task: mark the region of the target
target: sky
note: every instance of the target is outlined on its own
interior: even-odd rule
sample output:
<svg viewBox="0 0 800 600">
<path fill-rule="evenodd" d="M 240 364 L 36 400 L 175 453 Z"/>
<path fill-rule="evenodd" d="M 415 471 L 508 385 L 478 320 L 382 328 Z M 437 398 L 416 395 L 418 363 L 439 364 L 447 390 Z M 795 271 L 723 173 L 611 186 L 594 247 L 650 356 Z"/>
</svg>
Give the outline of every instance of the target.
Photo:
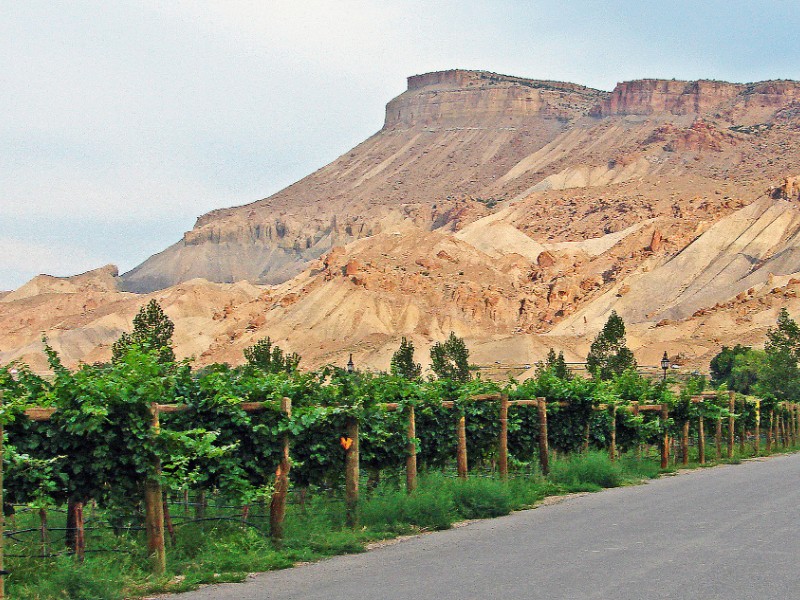
<svg viewBox="0 0 800 600">
<path fill-rule="evenodd" d="M 113 262 L 124 272 L 180 239 L 200 215 L 212 209 L 248 203 L 266 197 L 319 168 L 381 129 L 385 104 L 405 89 L 406 76 L 443 69 L 469 68 L 533 78 L 569 81 L 608 90 L 620 81 L 642 78 L 715 79 L 744 82 L 772 79 L 800 79 L 800 46 L 796 42 L 800 1 L 681 0 L 394 0 L 390 1 L 346 0 L 217 0 L 58 0 L 0 3 L 0 290 L 14 289 L 37 274 L 72 275 Z"/>
</svg>

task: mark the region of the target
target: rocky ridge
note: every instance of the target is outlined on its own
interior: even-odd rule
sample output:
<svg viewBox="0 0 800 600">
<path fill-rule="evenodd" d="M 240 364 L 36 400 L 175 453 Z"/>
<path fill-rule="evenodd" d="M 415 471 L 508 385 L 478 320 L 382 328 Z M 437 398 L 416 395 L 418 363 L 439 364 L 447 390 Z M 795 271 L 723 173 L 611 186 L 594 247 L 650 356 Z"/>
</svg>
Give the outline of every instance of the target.
<svg viewBox="0 0 800 600">
<path fill-rule="evenodd" d="M 543 190 L 605 186 L 651 175 L 686 171 L 686 152 L 716 151 L 720 156 L 702 165 L 713 169 L 712 178 L 751 163 L 744 155 L 731 162 L 731 154 L 743 155 L 754 150 L 752 127 L 768 126 L 774 116 L 791 113 L 799 87 L 795 82 L 767 82 L 749 85 L 718 82 L 684 82 L 649 80 L 622 83 L 611 93 L 566 83 L 533 80 L 482 72 L 454 70 L 409 77 L 408 90 L 387 104 L 385 125 L 379 132 L 329 165 L 271 197 L 240 207 L 217 210 L 202 216 L 182 240 L 121 277 L 124 289 L 147 292 L 198 276 L 223 283 L 244 279 L 259 283 L 281 283 L 302 270 L 307 264 L 332 248 L 407 223 L 428 229 L 456 229 L 486 214 L 488 206 Z M 762 174 L 773 181 L 782 171 Z"/>
<path fill-rule="evenodd" d="M 529 80 L 483 72 L 449 71 L 410 77 L 408 90 L 390 102 L 382 130 L 329 165 L 266 200 L 205 214 L 183 240 L 119 278 L 111 267 L 73 278 L 40 277 L 0 299 L 0 363 L 19 358 L 41 364 L 39 336 L 44 330 L 69 361 L 107 359 L 111 345 L 143 303 L 156 297 L 176 323 L 178 355 L 195 356 L 200 364 L 222 360 L 239 363 L 242 349 L 267 334 L 287 349 L 302 354 L 306 367 L 337 361 L 353 352 L 360 365 L 383 369 L 402 335 L 424 348 L 453 330 L 467 338 L 477 362 L 531 364 L 551 346 L 565 349 L 569 359 L 578 361 L 613 307 L 631 326 L 631 344 L 641 361 L 656 361 L 667 345 L 688 365 L 704 366 L 720 343 L 757 339 L 772 322 L 781 302 L 793 309 L 795 281 L 800 280 L 797 155 L 800 114 L 795 100 L 800 84 L 782 81 L 747 84 L 645 80 L 623 83 L 610 93 L 565 83 Z"/>
</svg>

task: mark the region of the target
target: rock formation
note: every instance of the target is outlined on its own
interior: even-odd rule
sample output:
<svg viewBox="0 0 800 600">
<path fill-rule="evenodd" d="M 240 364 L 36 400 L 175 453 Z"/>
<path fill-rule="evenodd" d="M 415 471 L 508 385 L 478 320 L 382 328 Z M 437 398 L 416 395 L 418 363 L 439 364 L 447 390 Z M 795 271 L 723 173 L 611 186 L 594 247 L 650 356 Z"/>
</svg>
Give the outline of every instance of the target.
<svg viewBox="0 0 800 600">
<path fill-rule="evenodd" d="M 796 294 L 800 273 L 800 205 L 800 180 L 795 159 L 800 149 L 800 83 L 786 81 L 745 84 L 645 80 L 622 83 L 611 93 L 566 83 L 533 80 L 476 71 L 453 70 L 410 77 L 407 91 L 388 103 L 383 129 L 327 166 L 267 199 L 202 215 L 183 239 L 119 278 L 111 267 L 71 278 L 38 277 L 16 291 L 0 296 L 0 363 L 20 358 L 43 366 L 39 338 L 43 330 L 69 362 L 107 360 L 111 345 L 143 303 L 156 297 L 176 323 L 178 355 L 195 357 L 198 363 L 242 361 L 241 349 L 267 335 L 314 367 L 350 354 L 364 367 L 384 368 L 402 335 L 422 349 L 453 331 L 467 337 L 476 362 L 534 363 L 552 346 L 564 349 L 569 360 L 579 359 L 613 307 L 631 324 L 630 342 L 640 362 L 657 361 L 666 344 L 699 367 L 721 343 L 759 343 L 781 304 L 800 309 Z"/>
<path fill-rule="evenodd" d="M 800 196 L 800 176 L 791 176 L 787 177 L 784 177 L 780 185 L 768 188 L 767 195 L 773 198 L 788 199 L 798 199 Z"/>
</svg>

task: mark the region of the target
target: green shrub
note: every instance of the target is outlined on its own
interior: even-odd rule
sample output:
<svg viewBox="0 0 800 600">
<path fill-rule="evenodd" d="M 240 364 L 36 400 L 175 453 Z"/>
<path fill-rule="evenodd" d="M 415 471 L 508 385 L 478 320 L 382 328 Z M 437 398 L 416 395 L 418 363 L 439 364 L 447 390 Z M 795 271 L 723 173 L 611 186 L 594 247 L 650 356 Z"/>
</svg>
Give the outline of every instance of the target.
<svg viewBox="0 0 800 600">
<path fill-rule="evenodd" d="M 656 460 L 626 456 L 620 460 L 620 466 L 626 479 L 636 480 L 657 478 L 661 474 L 660 463 Z"/>
<path fill-rule="evenodd" d="M 454 519 L 454 509 L 453 500 L 451 496 L 438 493 L 434 490 L 417 490 L 412 494 L 407 496 L 406 510 L 410 523 L 431 530 L 438 530 L 447 529 L 451 526 Z"/>
<path fill-rule="evenodd" d="M 602 488 L 617 487 L 623 483 L 622 470 L 618 463 L 613 463 L 605 453 L 599 452 L 591 452 L 586 454 L 572 455 L 560 460 L 554 461 L 551 466 L 550 481 L 563 486 L 571 491 L 596 491 L 596 486 Z M 593 487 L 587 488 L 586 484 Z"/>
<path fill-rule="evenodd" d="M 382 490 L 382 493 L 375 494 L 370 498 L 361 504 L 360 511 L 362 524 L 368 527 L 375 528 L 382 528 L 386 526 L 393 527 L 402 524 L 407 524 L 406 518 L 407 512 L 406 505 L 407 501 L 405 493 L 398 490 L 392 491 Z"/>
<path fill-rule="evenodd" d="M 36 599 L 41 598 L 68 598 L 74 600 L 117 600 L 123 596 L 124 577 L 119 568 L 119 557 L 93 557 L 81 565 L 77 565 L 73 557 L 65 556 L 57 559 L 47 566 L 48 570 L 47 577 L 33 578 L 34 583 L 13 588 L 12 597 Z"/>
<path fill-rule="evenodd" d="M 437 530 L 446 529 L 451 526 L 454 514 L 452 497 L 448 490 L 438 487 L 431 489 L 419 489 L 410 495 L 400 490 L 384 490 L 363 503 L 361 509 L 361 520 L 364 525 L 377 529 L 385 529 L 387 525 L 392 530 L 399 532 L 403 530 L 403 525 L 411 525 L 430 530 Z"/>
<path fill-rule="evenodd" d="M 548 496 L 558 495 L 561 491 L 558 486 L 550 482 L 528 477 L 518 477 L 508 480 L 507 487 L 511 501 L 512 509 L 516 510 L 532 506 L 539 502 Z"/>
<path fill-rule="evenodd" d="M 512 507 L 511 494 L 508 488 L 504 483 L 487 479 L 473 478 L 462 481 L 458 480 L 452 482 L 451 487 L 453 500 L 457 513 L 466 519 L 495 517 L 510 514 Z"/>
</svg>

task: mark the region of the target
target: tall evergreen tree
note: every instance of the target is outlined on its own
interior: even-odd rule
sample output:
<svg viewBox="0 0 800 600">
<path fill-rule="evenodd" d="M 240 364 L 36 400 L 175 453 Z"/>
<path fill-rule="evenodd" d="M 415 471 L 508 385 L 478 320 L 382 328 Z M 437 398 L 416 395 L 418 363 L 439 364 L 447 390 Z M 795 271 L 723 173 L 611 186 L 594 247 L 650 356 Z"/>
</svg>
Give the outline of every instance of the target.
<svg viewBox="0 0 800 600">
<path fill-rule="evenodd" d="M 626 369 L 636 368 L 637 364 L 633 354 L 626 345 L 625 326 L 623 319 L 613 310 L 603 328 L 591 345 L 587 360 L 587 369 L 592 373 L 594 377 L 603 380 L 611 379 L 615 375 L 622 374 Z"/>
<path fill-rule="evenodd" d="M 561 379 L 568 380 L 572 379 L 572 373 L 567 365 L 562 350 L 557 355 L 553 348 L 550 347 L 546 360 L 537 364 L 537 370 L 539 374 L 545 371 L 549 371 L 557 377 Z"/>
<path fill-rule="evenodd" d="M 465 382 L 471 379 L 468 360 L 469 354 L 463 339 L 451 332 L 448 338 L 444 343 L 436 342 L 430 351 L 431 361 L 431 368 L 438 379 L 448 379 L 459 382 Z"/>
<path fill-rule="evenodd" d="M 133 344 L 145 350 L 157 350 L 159 362 L 166 363 L 175 361 L 175 356 L 172 347 L 172 338 L 174 331 L 174 324 L 166 315 L 157 301 L 153 299 L 148 304 L 141 308 L 133 320 L 133 331 L 129 333 L 123 333 L 120 337 L 112 346 L 112 362 L 117 362 L 124 356 Z"/>
<path fill-rule="evenodd" d="M 393 355 L 391 359 L 391 373 L 412 381 L 418 380 L 421 376 L 422 370 L 421 364 L 414 362 L 414 353 L 415 349 L 413 343 L 403 337 L 399 348 Z"/>
<path fill-rule="evenodd" d="M 271 339 L 268 337 L 260 340 L 248 348 L 244 349 L 244 355 L 247 361 L 251 366 L 259 368 L 268 373 L 272 373 L 285 372 L 289 373 L 294 372 L 297 368 L 301 359 L 297 353 L 285 354 L 281 348 L 271 342 Z"/>
<path fill-rule="evenodd" d="M 776 327 L 768 330 L 764 351 L 765 355 L 760 371 L 756 388 L 760 394 L 779 400 L 790 400 L 795 401 L 800 398 L 800 370 L 797 365 L 800 360 L 800 327 L 790 316 L 786 309 L 782 308 L 779 314 Z"/>
</svg>

